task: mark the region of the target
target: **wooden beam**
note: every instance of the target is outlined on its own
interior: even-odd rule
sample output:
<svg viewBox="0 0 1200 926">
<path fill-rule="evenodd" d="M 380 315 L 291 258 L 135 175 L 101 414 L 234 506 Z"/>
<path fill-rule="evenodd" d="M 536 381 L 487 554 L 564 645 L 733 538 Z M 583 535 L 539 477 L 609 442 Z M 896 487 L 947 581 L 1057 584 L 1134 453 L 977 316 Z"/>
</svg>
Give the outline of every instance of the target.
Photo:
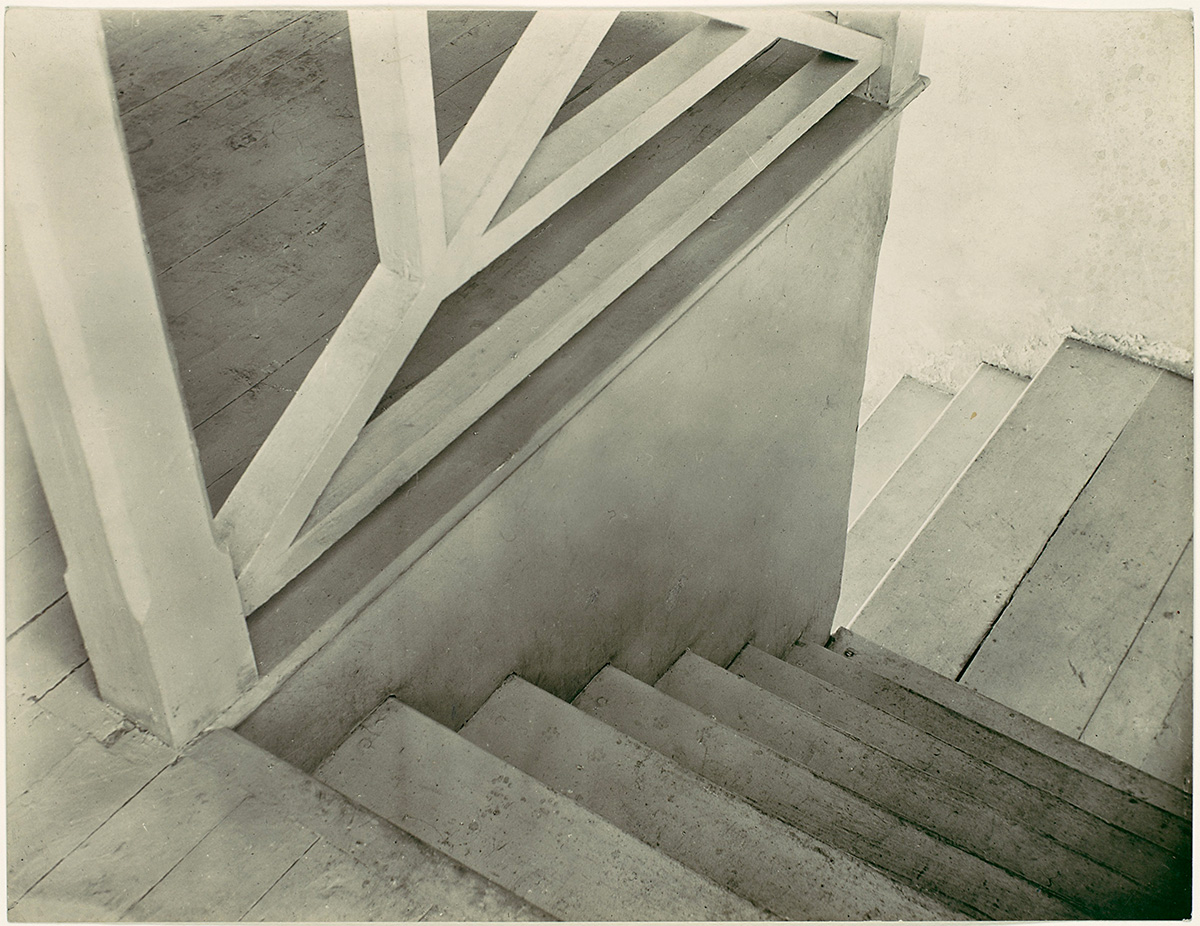
<svg viewBox="0 0 1200 926">
<path fill-rule="evenodd" d="M 776 39 L 767 33 L 748 31 L 711 20 L 694 29 L 545 138 L 538 144 L 500 209 L 496 221 L 475 249 L 475 262 L 482 268 L 526 235 L 592 182 L 646 141 Z"/>
<path fill-rule="evenodd" d="M 240 586 L 248 608 L 263 602 L 320 555 L 608 305 L 615 298 L 698 227 L 865 78 L 875 65 L 820 55 L 790 78 L 730 129 L 659 186 L 637 206 L 590 244 L 580 256 L 464 349 L 450 358 L 366 427 L 329 484 L 287 555 Z"/>
<path fill-rule="evenodd" d="M 446 243 L 426 12 L 418 9 L 380 9 L 362 8 L 349 11 L 349 22 L 375 229 L 381 263 L 388 269 L 408 279 L 424 278 L 435 267 L 445 251 Z"/>
<path fill-rule="evenodd" d="M 878 38 L 883 42 L 880 66 L 855 93 L 868 100 L 890 106 L 903 96 L 918 80 L 924 28 L 924 14 L 921 10 L 910 11 L 839 10 L 836 21 L 841 25 Z"/>
<path fill-rule="evenodd" d="M 374 272 L 216 517 L 217 533 L 227 545 L 242 585 L 257 567 L 280 556 L 294 538 L 314 504 L 436 308 L 441 298 L 380 264 Z"/>
<path fill-rule="evenodd" d="M 474 242 L 487 227 L 617 14 L 613 11 L 544 10 L 536 13 L 473 113 L 442 165 L 442 184 L 445 200 L 446 225 L 456 251 L 469 253 Z"/>
<path fill-rule="evenodd" d="M 95 12 L 13 9 L 6 15 L 6 276 L 8 372 L 68 562 L 65 581 L 101 694 L 168 742 L 183 744 L 256 679 L 256 670 L 230 561 L 214 540 L 208 503 L 159 305 L 122 136 L 99 17 Z"/>
<path fill-rule="evenodd" d="M 882 42 L 878 38 L 829 21 L 823 17 L 788 8 L 747 7 L 743 8 L 704 8 L 700 10 L 704 15 L 752 29 L 768 32 L 775 36 L 846 58 L 861 61 L 874 60 L 874 67 L 879 65 Z"/>
</svg>

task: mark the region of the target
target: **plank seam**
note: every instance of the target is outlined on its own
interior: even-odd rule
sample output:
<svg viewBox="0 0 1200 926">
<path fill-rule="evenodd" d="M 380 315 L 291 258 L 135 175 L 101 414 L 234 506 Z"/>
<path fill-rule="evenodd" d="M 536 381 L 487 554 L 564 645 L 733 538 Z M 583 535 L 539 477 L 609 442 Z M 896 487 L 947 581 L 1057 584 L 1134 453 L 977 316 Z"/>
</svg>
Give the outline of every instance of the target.
<svg viewBox="0 0 1200 926">
<path fill-rule="evenodd" d="M 41 617 L 47 612 L 68 597 L 68 593 L 65 590 L 61 595 L 56 598 L 49 604 L 25 620 L 12 631 L 6 634 L 6 641 L 12 640 L 15 635 Z"/>
<path fill-rule="evenodd" d="M 1156 610 L 1166 588 L 1185 555 L 1192 555 L 1190 547 L 1191 537 L 1185 544 L 1178 559 L 1167 576 L 1163 586 L 1151 604 L 1147 613 L 1118 663 L 1099 698 L 1081 728 L 1080 734 L 1076 738 L 1082 741 L 1092 720 L 1103 702 L 1116 678 L 1118 673 L 1136 644 L 1143 628 Z"/>
<path fill-rule="evenodd" d="M 265 34 L 258 39 L 240 48 L 205 68 L 185 78 L 177 83 L 142 101 L 129 109 L 126 113 L 132 113 L 141 107 L 176 89 L 191 80 L 209 71 L 259 43 L 279 33 L 305 17 L 301 16 L 286 23 L 282 26 Z"/>
<path fill-rule="evenodd" d="M 1106 460 L 1133 418 L 1132 414 L 1122 427 L 1096 464 L 1092 472 L 1065 510 L 1052 531 L 1008 594 L 996 617 L 991 623 L 965 661 L 954 680 L 960 683 L 991 633 L 1003 617 L 1016 594 L 1035 567 L 1067 518 L 1085 494 Z"/>
<path fill-rule="evenodd" d="M 242 922 L 262 901 L 290 872 L 294 868 L 300 863 L 317 844 L 321 842 L 321 837 L 318 835 L 316 840 L 273 881 L 266 889 L 242 915 L 240 919 Z"/>
</svg>

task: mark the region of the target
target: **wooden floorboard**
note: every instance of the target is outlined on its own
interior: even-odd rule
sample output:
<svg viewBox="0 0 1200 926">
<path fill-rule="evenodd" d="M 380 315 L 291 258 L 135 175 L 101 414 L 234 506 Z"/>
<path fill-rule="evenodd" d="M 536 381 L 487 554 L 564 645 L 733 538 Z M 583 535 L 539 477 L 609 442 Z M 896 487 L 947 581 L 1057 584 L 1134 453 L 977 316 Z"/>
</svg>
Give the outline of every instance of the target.
<svg viewBox="0 0 1200 926">
<path fill-rule="evenodd" d="M 35 700 L 41 697 L 87 661 L 87 655 L 74 617 L 69 598 L 64 596 L 35 620 L 23 627 L 7 641 L 5 658 L 6 674 L 6 691 L 10 702 Z"/>
<path fill-rule="evenodd" d="M 1140 764 L 1148 772 L 1190 793 L 1193 787 L 1192 739 L 1193 727 L 1193 677 L 1190 673 L 1184 680 L 1161 728 L 1148 749 L 1145 757 Z"/>
<path fill-rule="evenodd" d="M 123 920 L 148 922 L 209 921 L 237 922 L 255 906 L 318 840 L 317 834 L 287 817 L 279 815 L 267 802 L 249 796 L 211 830 L 159 881 L 123 914 Z"/>
<path fill-rule="evenodd" d="M 961 677 L 964 685 L 1073 737 L 1080 736 L 1190 538 L 1193 528 L 1192 491 L 1192 382 L 1165 372 L 1138 408 L 1051 537 Z"/>
<path fill-rule="evenodd" d="M 165 768 L 68 853 L 21 901 L 13 915 L 32 920 L 56 910 L 91 909 L 97 919 L 118 919 L 159 882 L 246 797 L 246 792 L 223 782 L 204 764 L 186 759 Z M 96 770 L 104 776 L 109 762 Z M 79 792 L 85 798 L 89 789 Z M 170 753 L 164 746 L 157 749 Z"/>
<path fill-rule="evenodd" d="M 908 659 L 955 679 L 972 657 L 1021 580 L 1138 405 L 1162 373 L 1158 370 L 1068 339 L 1035 378 L 1011 413 L 864 605 L 855 622 L 855 632 Z"/>
<path fill-rule="evenodd" d="M 1135 766 L 1145 768 L 1145 761 L 1181 691 L 1191 684 L 1193 656 L 1193 543 L 1189 542 L 1149 613 L 1082 733 L 1082 741 Z M 1173 784 L 1182 787 L 1183 783 L 1176 778 L 1168 778 Z M 1179 742 L 1190 750 L 1189 737 Z"/>
</svg>

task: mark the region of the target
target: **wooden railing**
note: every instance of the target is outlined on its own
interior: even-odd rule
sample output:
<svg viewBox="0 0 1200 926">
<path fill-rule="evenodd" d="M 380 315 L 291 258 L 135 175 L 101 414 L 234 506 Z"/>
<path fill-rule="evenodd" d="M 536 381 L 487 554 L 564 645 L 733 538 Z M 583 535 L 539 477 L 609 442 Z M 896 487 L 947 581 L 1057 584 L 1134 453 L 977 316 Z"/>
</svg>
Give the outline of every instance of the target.
<svg viewBox="0 0 1200 926">
<path fill-rule="evenodd" d="M 162 322 L 122 139 L 98 19 L 94 14 L 27 10 L 9 16 L 8 44 L 16 54 L 9 85 L 8 266 L 10 321 L 9 371 L 70 564 L 72 600 L 104 694 L 170 739 L 185 739 L 255 678 L 243 618 L 299 574 L 720 208 L 850 92 L 887 104 L 916 80 L 913 30 L 894 14 L 820 14 L 764 9 L 705 10 L 708 19 L 551 132 L 546 131 L 615 17 L 612 11 L 541 11 L 536 13 L 447 155 L 439 162 L 426 17 L 420 10 L 358 9 L 349 17 L 380 264 L 216 517 L 211 521 Z M 520 304 L 373 419 L 377 405 L 444 298 L 779 38 L 812 47 L 817 55 L 651 192 Z M 188 686 L 163 678 L 172 669 Z"/>
</svg>

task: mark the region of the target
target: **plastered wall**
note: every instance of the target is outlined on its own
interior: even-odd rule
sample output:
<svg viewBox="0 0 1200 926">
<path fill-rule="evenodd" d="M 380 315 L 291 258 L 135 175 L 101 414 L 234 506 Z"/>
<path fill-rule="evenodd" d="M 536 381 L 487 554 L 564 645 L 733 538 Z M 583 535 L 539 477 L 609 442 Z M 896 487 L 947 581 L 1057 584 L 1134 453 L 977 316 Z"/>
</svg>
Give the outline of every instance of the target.
<svg viewBox="0 0 1200 926">
<path fill-rule="evenodd" d="M 991 361 L 1028 375 L 1037 371 L 1064 335 L 1071 332 L 1190 374 L 1193 348 L 1194 94 L 1191 16 L 1184 12 L 960 10 L 927 12 L 922 70 L 933 84 L 906 113 L 900 137 L 890 218 L 882 249 L 863 409 L 873 408 L 903 373 L 949 388 L 960 388 L 979 361 Z"/>
</svg>

